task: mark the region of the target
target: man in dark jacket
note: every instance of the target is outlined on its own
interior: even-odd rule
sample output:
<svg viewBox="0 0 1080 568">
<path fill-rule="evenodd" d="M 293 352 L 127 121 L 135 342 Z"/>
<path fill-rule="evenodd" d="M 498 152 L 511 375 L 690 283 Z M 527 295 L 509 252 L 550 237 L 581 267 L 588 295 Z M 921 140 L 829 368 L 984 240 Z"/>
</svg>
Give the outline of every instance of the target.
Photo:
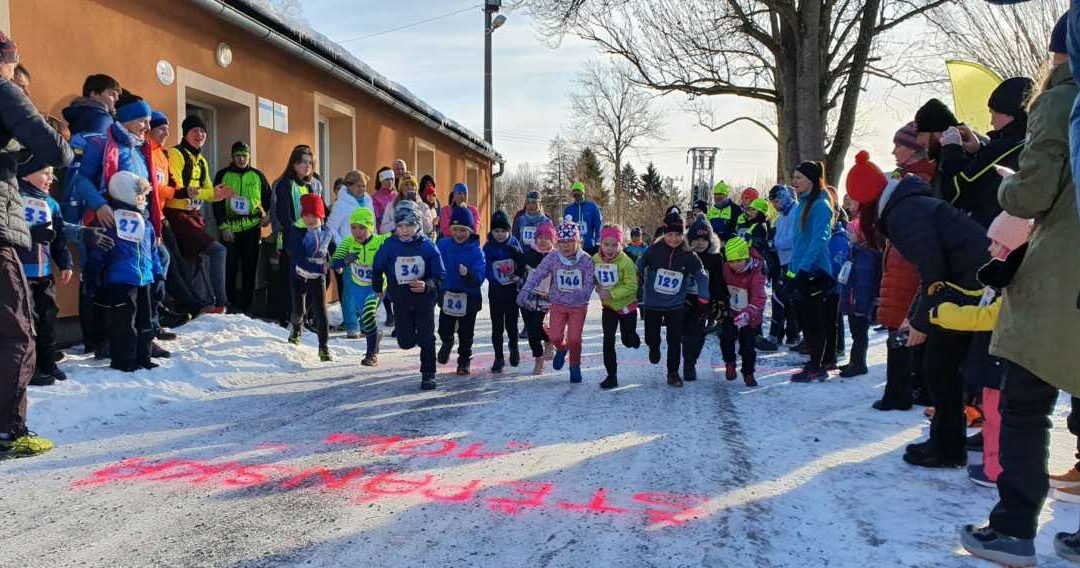
<svg viewBox="0 0 1080 568">
<path fill-rule="evenodd" d="M 1019 166 L 1019 156 L 1024 146 L 1027 127 L 1026 102 L 1034 86 L 1033 80 L 1026 77 L 1014 77 L 1003 82 L 992 93 L 988 102 L 993 130 L 984 139 L 965 126 L 948 128 L 942 135 L 939 168 L 942 177 L 940 187 L 942 197 L 955 207 L 969 214 L 985 229 L 1001 211 L 996 194 L 1002 178 L 994 167 L 1000 165 L 1015 171 Z"/>
<path fill-rule="evenodd" d="M 932 98 L 923 105 L 917 112 L 914 120 L 918 133 L 917 143 L 926 148 L 929 159 L 940 164 L 942 149 L 942 134 L 951 128 L 963 125 L 945 104 L 938 99 Z M 931 181 L 934 196 L 941 196 L 942 175 L 939 169 Z"/>
<path fill-rule="evenodd" d="M 74 99 L 69 106 L 62 110 L 62 116 L 68 124 L 73 136 L 82 133 L 104 133 L 108 126 L 112 124 L 115 107 L 121 93 L 120 83 L 108 75 L 96 74 L 87 77 L 83 83 L 82 96 Z"/>
<path fill-rule="evenodd" d="M 29 433 L 26 426 L 27 386 L 35 370 L 35 346 L 29 290 L 17 249 L 28 249 L 31 244 L 30 230 L 25 223 L 24 210 L 17 188 L 16 177 L 17 157 L 6 150 L 0 152 L 0 303 L 4 307 L 0 312 L 0 452 L 29 455 L 51 450 L 52 442 Z M 61 136 L 48 125 L 22 90 L 12 82 L 18 59 L 16 44 L 0 31 L 0 148 L 8 148 L 12 139 L 17 140 L 25 150 L 44 163 L 55 167 L 67 165 L 72 159 L 72 152 Z M 50 223 L 36 226 L 34 231 L 53 231 Z"/>
</svg>

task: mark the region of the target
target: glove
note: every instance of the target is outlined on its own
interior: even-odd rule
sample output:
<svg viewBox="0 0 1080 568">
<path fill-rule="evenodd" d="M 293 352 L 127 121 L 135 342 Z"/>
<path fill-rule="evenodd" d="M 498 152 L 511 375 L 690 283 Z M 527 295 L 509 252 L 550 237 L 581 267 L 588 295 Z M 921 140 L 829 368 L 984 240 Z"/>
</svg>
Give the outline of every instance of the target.
<svg viewBox="0 0 1080 568">
<path fill-rule="evenodd" d="M 84 241 L 90 246 L 98 249 L 104 252 L 111 250 L 115 244 L 114 240 L 107 234 L 104 228 L 98 227 L 83 227 L 81 234 Z"/>
<path fill-rule="evenodd" d="M 32 241 L 37 244 L 45 244 L 50 243 L 54 240 L 56 235 L 55 231 L 52 227 L 52 223 L 46 223 L 48 224 L 33 225 L 29 227 L 29 230 Z"/>
<path fill-rule="evenodd" d="M 750 315 L 744 311 L 739 313 L 734 317 L 733 322 L 736 327 L 741 329 L 746 326 L 750 323 Z"/>
<path fill-rule="evenodd" d="M 941 134 L 941 146 L 956 145 L 962 145 L 962 135 L 956 127 L 950 127 Z"/>
</svg>

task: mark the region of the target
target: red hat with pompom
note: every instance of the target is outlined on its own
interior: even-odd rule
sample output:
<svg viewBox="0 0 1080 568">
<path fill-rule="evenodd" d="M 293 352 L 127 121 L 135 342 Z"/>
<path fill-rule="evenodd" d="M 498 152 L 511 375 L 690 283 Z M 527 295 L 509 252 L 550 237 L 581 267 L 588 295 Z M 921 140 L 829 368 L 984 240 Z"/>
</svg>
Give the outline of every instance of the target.
<svg viewBox="0 0 1080 568">
<path fill-rule="evenodd" d="M 300 201 L 301 209 L 301 215 L 312 215 L 320 219 L 325 219 L 325 208 L 324 203 L 320 195 L 312 193 L 302 194 Z"/>
<path fill-rule="evenodd" d="M 869 203 L 877 200 L 883 192 L 887 184 L 887 178 L 880 168 L 870 161 L 868 152 L 860 151 L 856 156 L 854 166 L 848 171 L 846 179 L 846 194 L 859 203 Z"/>
</svg>

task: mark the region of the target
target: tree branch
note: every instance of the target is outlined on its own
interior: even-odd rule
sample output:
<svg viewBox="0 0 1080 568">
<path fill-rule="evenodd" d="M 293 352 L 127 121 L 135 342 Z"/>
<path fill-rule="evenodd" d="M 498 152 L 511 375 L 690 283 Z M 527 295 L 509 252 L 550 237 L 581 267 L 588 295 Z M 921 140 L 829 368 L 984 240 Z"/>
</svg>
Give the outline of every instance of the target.
<svg viewBox="0 0 1080 568">
<path fill-rule="evenodd" d="M 746 121 L 756 125 L 762 129 L 771 137 L 779 143 L 779 139 L 777 135 L 769 126 L 758 120 L 747 116 L 741 116 L 723 123 L 717 126 L 713 126 L 705 122 L 704 118 L 699 116 L 699 125 L 704 127 L 712 132 L 717 132 L 731 125 L 741 121 Z"/>
</svg>

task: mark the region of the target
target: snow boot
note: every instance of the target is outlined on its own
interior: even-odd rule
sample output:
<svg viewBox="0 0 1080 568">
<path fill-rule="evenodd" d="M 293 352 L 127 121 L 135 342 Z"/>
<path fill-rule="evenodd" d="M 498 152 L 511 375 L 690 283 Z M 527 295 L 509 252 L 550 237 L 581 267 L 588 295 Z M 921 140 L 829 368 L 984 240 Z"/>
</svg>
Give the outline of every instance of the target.
<svg viewBox="0 0 1080 568">
<path fill-rule="evenodd" d="M 893 403 L 887 402 L 883 399 L 879 400 L 875 401 L 872 405 L 873 408 L 880 411 L 885 411 L 898 410 L 905 411 L 911 409 L 911 403 L 906 406 L 901 405 L 897 405 Z"/>
<path fill-rule="evenodd" d="M 66 381 L 68 377 L 63 371 L 57 368 L 50 373 L 56 381 Z"/>
<path fill-rule="evenodd" d="M 302 329 L 298 326 L 292 328 L 292 330 L 288 338 L 288 342 L 295 345 L 299 345 L 302 333 Z"/>
<path fill-rule="evenodd" d="M 1080 532 L 1074 533 L 1060 532 L 1055 535 L 1054 542 L 1054 551 L 1061 557 L 1075 564 L 1080 564 Z"/>
<path fill-rule="evenodd" d="M 451 353 L 453 346 L 453 342 L 444 342 L 441 346 L 438 352 L 437 357 L 437 362 L 444 365 L 448 363 Z"/>
<path fill-rule="evenodd" d="M 1034 566 L 1036 562 L 1035 546 L 1033 539 L 1021 539 L 1012 537 L 996 531 L 989 526 L 978 528 L 972 525 L 965 525 L 960 531 L 960 539 L 963 548 L 973 556 L 1011 567 Z"/>
<path fill-rule="evenodd" d="M 496 357 L 491 368 L 491 372 L 496 373 L 501 373 L 503 370 L 505 365 L 502 357 Z"/>
<path fill-rule="evenodd" d="M 55 383 L 56 379 L 52 374 L 45 372 L 35 372 L 30 381 L 29 384 L 33 386 L 48 386 Z"/>
<path fill-rule="evenodd" d="M 518 348 L 516 344 L 510 346 L 509 353 L 509 362 L 510 366 L 515 368 L 519 365 L 520 361 L 520 353 Z"/>
<path fill-rule="evenodd" d="M 552 363 L 552 368 L 555 370 L 561 370 L 565 363 L 565 359 L 567 354 L 567 350 L 559 350 L 555 352 L 555 354 Z"/>
<path fill-rule="evenodd" d="M 737 377 L 736 363 L 726 363 L 725 378 L 728 381 L 734 381 Z"/>
<path fill-rule="evenodd" d="M 544 368 L 544 362 L 545 360 L 543 356 L 539 357 L 535 357 L 534 362 L 533 375 L 539 375 L 543 374 Z"/>
<path fill-rule="evenodd" d="M 318 351 L 319 355 L 320 361 L 324 362 L 328 362 L 332 361 L 331 355 L 327 346 L 321 346 Z"/>
<path fill-rule="evenodd" d="M 757 336 L 755 339 L 755 347 L 757 351 L 766 352 L 774 352 L 778 351 L 777 341 L 771 337 Z"/>
<path fill-rule="evenodd" d="M 696 381 L 696 367 L 690 365 L 686 365 L 684 369 L 683 380 L 687 382 L 691 382 Z"/>
<path fill-rule="evenodd" d="M 845 378 L 849 378 L 868 374 L 868 369 L 865 364 L 850 363 L 847 365 L 840 367 L 840 371 L 839 376 Z"/>
<path fill-rule="evenodd" d="M 374 367 L 378 366 L 378 358 L 377 354 L 371 353 L 367 353 L 363 358 L 361 362 L 362 366 Z"/>
<path fill-rule="evenodd" d="M 466 376 L 470 375 L 470 361 L 459 362 L 456 371 L 456 375 L 461 376 Z"/>
<path fill-rule="evenodd" d="M 677 372 L 669 372 L 667 375 L 667 385 L 674 387 L 680 387 L 680 389 L 684 385 L 682 380 Z"/>
<path fill-rule="evenodd" d="M 920 452 L 916 453 L 908 452 L 903 455 L 903 459 L 906 463 L 917 466 L 934 469 L 945 469 L 966 467 L 967 463 L 966 456 L 952 459 L 943 457 L 932 451 L 924 453 Z"/>
<path fill-rule="evenodd" d="M 618 387 L 617 377 L 613 375 L 608 375 L 602 383 L 600 383 L 600 388 L 607 390 Z"/>
<path fill-rule="evenodd" d="M 660 363 L 661 356 L 659 347 L 649 346 L 649 355 L 648 355 L 650 363 L 654 365 Z"/>
<path fill-rule="evenodd" d="M 151 342 L 151 358 L 171 358 L 171 352 L 163 348 L 156 343 L 158 342 Z"/>
<path fill-rule="evenodd" d="M 569 369 L 570 375 L 570 383 L 582 383 L 582 376 L 580 366 L 576 365 L 571 365 Z"/>
<path fill-rule="evenodd" d="M 433 390 L 437 388 L 437 386 L 434 373 L 423 373 L 422 376 L 421 386 L 421 390 Z"/>
<path fill-rule="evenodd" d="M 794 374 L 790 380 L 794 383 L 809 383 L 815 381 L 824 382 L 828 377 L 828 372 L 821 368 L 813 369 L 808 367 L 799 372 Z"/>
<path fill-rule="evenodd" d="M 757 387 L 758 385 L 757 381 L 756 381 L 754 373 L 743 373 L 743 377 L 745 386 L 750 387 Z"/>
</svg>

